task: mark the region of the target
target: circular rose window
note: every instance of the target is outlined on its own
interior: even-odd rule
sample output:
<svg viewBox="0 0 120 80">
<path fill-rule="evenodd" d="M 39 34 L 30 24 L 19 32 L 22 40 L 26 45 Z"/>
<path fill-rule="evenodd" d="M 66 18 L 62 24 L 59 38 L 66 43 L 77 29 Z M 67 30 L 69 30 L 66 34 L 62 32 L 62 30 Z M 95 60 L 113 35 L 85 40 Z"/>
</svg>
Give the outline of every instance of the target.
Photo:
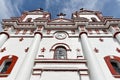
<svg viewBox="0 0 120 80">
<path fill-rule="evenodd" d="M 65 32 L 57 32 L 55 35 L 56 38 L 61 40 L 66 38 L 67 36 Z"/>
</svg>

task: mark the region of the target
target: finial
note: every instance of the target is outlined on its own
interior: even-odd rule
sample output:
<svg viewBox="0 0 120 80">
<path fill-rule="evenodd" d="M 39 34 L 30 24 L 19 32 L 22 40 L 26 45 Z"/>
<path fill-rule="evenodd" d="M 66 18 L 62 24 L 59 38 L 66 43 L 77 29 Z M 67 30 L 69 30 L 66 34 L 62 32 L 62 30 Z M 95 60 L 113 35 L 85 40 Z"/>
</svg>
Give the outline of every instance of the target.
<svg viewBox="0 0 120 80">
<path fill-rule="evenodd" d="M 79 9 L 82 10 L 84 10 L 84 8 Z"/>
<path fill-rule="evenodd" d="M 36 9 L 39 11 L 43 11 L 43 8 L 38 8 L 40 9 Z"/>
<path fill-rule="evenodd" d="M 43 8 L 40 8 L 40 10 L 43 10 Z"/>
<path fill-rule="evenodd" d="M 66 14 L 62 13 L 56 15 L 60 17 L 58 18 L 64 18 L 62 17 L 66 16 Z"/>
</svg>

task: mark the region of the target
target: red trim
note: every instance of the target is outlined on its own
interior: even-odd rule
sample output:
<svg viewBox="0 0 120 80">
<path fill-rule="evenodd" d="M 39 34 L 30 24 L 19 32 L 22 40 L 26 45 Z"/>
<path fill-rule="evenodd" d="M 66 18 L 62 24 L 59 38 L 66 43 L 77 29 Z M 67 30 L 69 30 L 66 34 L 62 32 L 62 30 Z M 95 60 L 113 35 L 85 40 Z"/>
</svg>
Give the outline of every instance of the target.
<svg viewBox="0 0 120 80">
<path fill-rule="evenodd" d="M 23 41 L 24 40 L 23 37 L 20 37 L 19 41 Z"/>
<path fill-rule="evenodd" d="M 58 64 L 62 64 L 60 63 L 65 64 L 86 64 L 86 60 L 84 59 L 67 59 L 61 60 L 49 59 L 43 59 L 45 60 L 41 59 L 34 59 L 38 61 L 35 61 L 34 65 L 36 65 L 38 63 L 42 64 L 43 63 L 47 64 L 48 63 L 55 64 L 53 63 Z"/>
<path fill-rule="evenodd" d="M 89 34 L 93 34 L 92 31 L 92 29 L 87 29 L 87 30 Z"/>
<path fill-rule="evenodd" d="M 37 31 L 41 31 L 42 27 L 43 26 L 39 26 L 37 29 Z"/>
<path fill-rule="evenodd" d="M 116 35 L 120 33 L 120 32 L 116 32 L 113 36 L 115 39 L 116 37 Z"/>
<path fill-rule="evenodd" d="M 51 48 L 50 51 L 55 51 L 55 49 L 56 47 L 61 46 L 65 47 L 67 51 L 71 51 L 70 47 L 68 47 L 70 46 L 64 43 L 58 43 L 54 44 Z"/>
<path fill-rule="evenodd" d="M 116 50 L 119 54 L 120 53 L 120 49 L 118 48 L 116 48 Z"/>
<path fill-rule="evenodd" d="M 87 32 L 82 32 L 79 34 L 79 38 L 82 34 L 86 34 L 87 36 Z"/>
<path fill-rule="evenodd" d="M 61 69 L 57 70 L 50 70 L 38 69 L 33 69 L 33 72 L 32 76 L 33 75 L 41 75 L 43 71 L 53 71 L 57 72 L 60 71 L 58 72 L 63 71 L 68 71 L 70 72 L 77 71 L 79 75 L 84 76 L 88 76 L 89 74 L 88 75 L 88 70 L 86 69 L 84 69 L 72 70 L 69 71 L 69 70 L 59 70 Z M 87 73 L 79 73 L 82 71 L 87 71 Z M 41 71 L 38 73 L 34 73 L 35 72 L 37 71 Z"/>
<path fill-rule="evenodd" d="M 40 34 L 42 39 L 43 35 L 41 32 L 35 32 L 34 35 L 39 34 Z"/>
<path fill-rule="evenodd" d="M 103 17 L 101 13 L 96 13 L 97 17 L 102 21 L 103 21 Z"/>
<path fill-rule="evenodd" d="M 47 34 L 50 34 L 51 30 L 47 30 Z"/>
<path fill-rule="evenodd" d="M 24 35 L 28 32 L 26 31 L 28 30 L 24 29 L 22 34 Z"/>
<path fill-rule="evenodd" d="M 119 61 L 120 63 L 120 57 L 115 56 L 114 55 L 112 59 L 109 57 L 111 56 L 107 56 L 104 58 L 109 69 L 112 74 L 115 78 L 120 78 L 120 74 L 117 73 L 114 69 L 111 63 L 110 64 L 110 60 L 115 60 Z"/>
<path fill-rule="evenodd" d="M 102 29 L 102 30 L 105 34 L 109 34 L 108 33 L 106 29 Z"/>
<path fill-rule="evenodd" d="M 8 59 L 12 60 L 12 62 L 10 66 L 6 72 L 4 73 L 0 73 L 0 77 L 6 77 L 10 74 L 18 58 L 19 57 L 17 57 L 13 55 L 10 55 L 2 57 L 2 59 L 0 61 L 0 65 L 2 65 L 2 63 L 6 60 L 10 60 Z M 12 56 L 10 59 L 9 56 Z M 6 75 L 7 73 L 8 75 Z"/>
<path fill-rule="evenodd" d="M 34 32 L 34 30 L 30 30 L 30 34 L 31 36 Z"/>
<path fill-rule="evenodd" d="M 53 60 L 55 59 L 50 58 L 38 59 L 37 58 L 34 60 L 41 60 L 39 61 L 44 60 Z M 67 59 L 66 61 L 68 62 L 70 60 L 87 60 L 85 59 Z M 57 60 L 55 60 L 55 61 L 56 61 Z M 58 61 L 59 61 L 59 60 L 58 59 Z"/>
<path fill-rule="evenodd" d="M 99 29 L 95 29 L 96 33 L 99 34 L 100 34 Z"/>
<path fill-rule="evenodd" d="M 21 21 L 23 21 L 27 15 L 26 13 L 23 13 L 20 18 Z"/>
<path fill-rule="evenodd" d="M 7 32 L 0 32 L 0 35 L 3 34 L 7 35 L 8 39 L 10 36 Z"/>
<path fill-rule="evenodd" d="M 16 29 L 15 35 L 18 35 L 21 30 L 20 29 Z"/>
<path fill-rule="evenodd" d="M 74 34 L 75 34 L 75 30 L 71 30 L 71 33 Z"/>
<path fill-rule="evenodd" d="M 33 71 L 88 71 L 88 69 L 48 69 L 50 68 L 46 69 L 36 68 L 37 69 L 33 69 Z"/>
<path fill-rule="evenodd" d="M 66 62 L 58 61 L 54 62 L 56 61 L 41 61 L 39 62 L 35 62 L 35 64 L 38 63 L 52 63 L 50 64 L 55 63 L 60 64 L 58 63 L 62 64 L 60 63 L 65 64 L 80 64 L 78 63 L 82 64 L 86 64 L 86 62 L 77 62 L 79 61 L 74 62 L 76 61 L 72 62 L 73 61 L 69 62 L 65 61 Z M 65 59 L 59 59 L 62 60 L 67 60 Z"/>
<path fill-rule="evenodd" d="M 112 36 L 88 36 L 88 38 L 102 38 L 100 37 L 105 38 L 112 38 Z"/>
</svg>

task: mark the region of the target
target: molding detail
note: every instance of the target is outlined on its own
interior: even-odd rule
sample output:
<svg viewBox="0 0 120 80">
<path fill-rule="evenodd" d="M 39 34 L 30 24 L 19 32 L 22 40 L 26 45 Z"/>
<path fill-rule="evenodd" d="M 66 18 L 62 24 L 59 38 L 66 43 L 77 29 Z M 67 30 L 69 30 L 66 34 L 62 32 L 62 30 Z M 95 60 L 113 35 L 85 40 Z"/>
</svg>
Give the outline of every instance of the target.
<svg viewBox="0 0 120 80">
<path fill-rule="evenodd" d="M 89 35 L 86 33 L 88 32 L 81 32 L 79 35 L 79 37 L 83 34 Z"/>
<path fill-rule="evenodd" d="M 70 47 L 68 47 L 70 46 L 64 43 L 58 43 L 54 44 L 51 48 L 50 51 L 54 51 L 56 47 L 60 46 L 64 46 L 65 47 L 67 51 L 71 51 Z"/>
<path fill-rule="evenodd" d="M 110 57 L 112 56 L 107 56 L 105 57 L 104 58 L 106 63 L 110 71 L 115 78 L 120 78 L 120 74 L 117 73 L 114 69 L 111 63 L 110 64 L 110 60 L 115 60 L 119 62 L 120 62 L 120 57 L 114 56 Z"/>
<path fill-rule="evenodd" d="M 116 35 L 120 33 L 120 32 L 116 32 L 113 36 L 115 39 L 116 37 Z"/>
<path fill-rule="evenodd" d="M 42 35 L 40 36 L 43 37 L 43 34 L 40 32 L 35 32 L 34 35 L 38 34 Z"/>
<path fill-rule="evenodd" d="M 10 36 L 7 32 L 0 32 L 0 35 L 3 34 L 7 35 L 8 39 Z"/>
<path fill-rule="evenodd" d="M 7 77 L 11 72 L 18 58 L 18 57 L 13 55 L 10 55 L 2 57 L 2 59 L 0 60 L 0 64 L 1 66 L 4 62 L 4 61 L 9 60 L 13 61 L 12 62 L 10 66 L 6 72 L 4 73 L 0 73 L 0 77 Z"/>
</svg>

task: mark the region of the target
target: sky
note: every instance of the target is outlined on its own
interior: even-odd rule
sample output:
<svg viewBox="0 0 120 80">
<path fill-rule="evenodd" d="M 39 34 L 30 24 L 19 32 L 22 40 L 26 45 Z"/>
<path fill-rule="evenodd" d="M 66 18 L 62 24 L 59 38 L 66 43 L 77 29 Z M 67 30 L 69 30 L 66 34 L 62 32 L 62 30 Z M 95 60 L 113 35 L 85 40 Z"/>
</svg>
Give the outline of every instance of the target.
<svg viewBox="0 0 120 80">
<path fill-rule="evenodd" d="M 97 10 L 103 13 L 104 16 L 112 16 L 118 18 L 120 18 L 120 0 L 0 0 L 0 21 L 2 21 L 2 19 L 7 19 L 11 17 L 18 17 L 20 16 L 22 12 L 27 11 L 33 10 L 37 9 L 42 8 L 46 11 L 51 13 L 52 19 L 57 17 L 56 15 L 60 13 L 61 12 L 65 13 L 66 14 L 66 18 L 71 18 L 71 14 L 76 11 L 78 11 L 81 9 L 79 8 L 84 8 L 90 10 Z M 0 24 L 0 26 L 0 32 L 2 29 Z"/>
</svg>

